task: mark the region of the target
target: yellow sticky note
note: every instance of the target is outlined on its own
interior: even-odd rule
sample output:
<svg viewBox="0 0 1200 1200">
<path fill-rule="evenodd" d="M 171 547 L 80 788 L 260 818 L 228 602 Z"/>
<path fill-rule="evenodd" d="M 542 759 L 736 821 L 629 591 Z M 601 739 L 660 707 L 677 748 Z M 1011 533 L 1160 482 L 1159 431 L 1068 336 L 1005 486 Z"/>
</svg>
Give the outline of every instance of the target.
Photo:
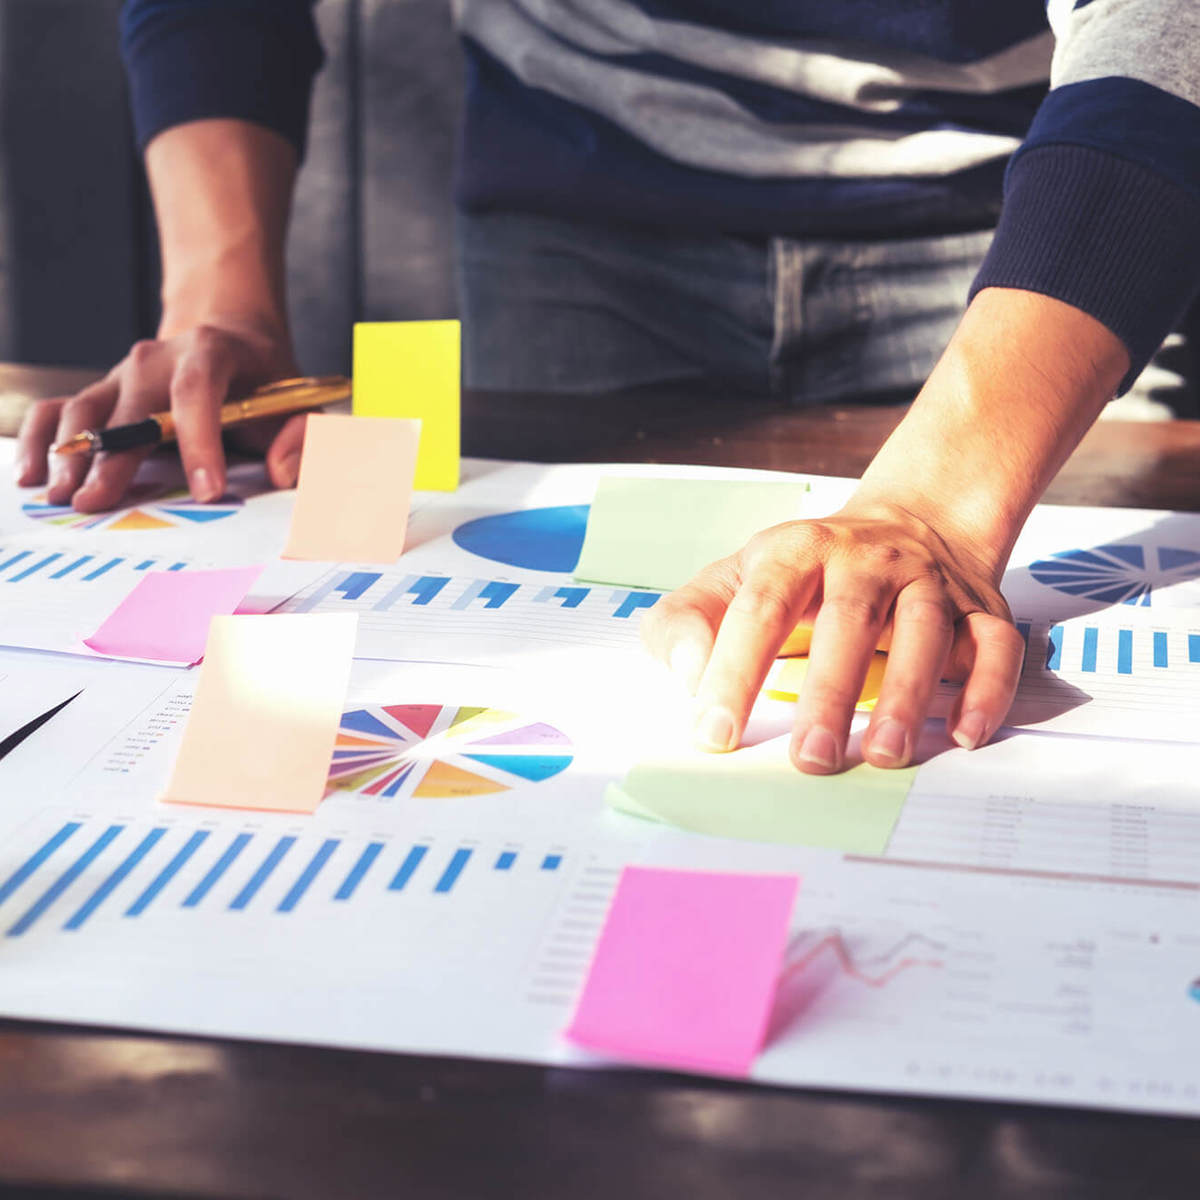
<svg viewBox="0 0 1200 1200">
<path fill-rule="evenodd" d="M 403 551 L 419 443 L 424 440 L 420 421 L 388 418 L 367 418 L 337 414 L 313 414 L 308 418 L 291 527 L 283 557 L 302 560 L 393 563 Z"/>
<path fill-rule="evenodd" d="M 360 416 L 416 418 L 422 421 L 422 435 L 414 487 L 419 490 L 453 491 L 458 487 L 460 456 L 460 323 L 453 320 L 357 323 L 354 329 L 353 374 L 353 412 Z"/>
<path fill-rule="evenodd" d="M 317 809 L 325 790 L 351 669 L 358 614 L 221 615 L 213 619 L 192 707 L 181 745 L 163 800 L 170 803 L 309 813 Z"/>
<path fill-rule="evenodd" d="M 806 656 L 778 659 L 768 675 L 765 687 L 766 695 L 771 699 L 793 701 L 797 699 L 807 672 L 809 660 Z M 856 707 L 859 712 L 873 712 L 881 689 L 888 656 L 884 652 L 875 651 Z"/>
</svg>

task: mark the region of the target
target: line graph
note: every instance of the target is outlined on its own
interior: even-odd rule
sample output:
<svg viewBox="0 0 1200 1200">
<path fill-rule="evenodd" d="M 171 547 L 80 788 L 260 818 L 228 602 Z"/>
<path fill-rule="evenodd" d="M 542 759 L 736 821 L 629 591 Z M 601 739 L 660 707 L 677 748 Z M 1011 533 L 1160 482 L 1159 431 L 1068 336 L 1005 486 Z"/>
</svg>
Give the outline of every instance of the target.
<svg viewBox="0 0 1200 1200">
<path fill-rule="evenodd" d="M 906 933 L 894 945 L 877 953 L 864 955 L 855 952 L 848 943 L 845 935 L 839 928 L 826 931 L 804 932 L 792 941 L 781 977 L 781 984 L 798 977 L 822 957 L 830 955 L 843 975 L 869 988 L 882 988 L 910 969 L 918 968 L 941 969 L 945 964 L 946 944 L 915 932 Z M 914 949 L 925 947 L 926 954 L 905 953 L 910 947 Z"/>
</svg>

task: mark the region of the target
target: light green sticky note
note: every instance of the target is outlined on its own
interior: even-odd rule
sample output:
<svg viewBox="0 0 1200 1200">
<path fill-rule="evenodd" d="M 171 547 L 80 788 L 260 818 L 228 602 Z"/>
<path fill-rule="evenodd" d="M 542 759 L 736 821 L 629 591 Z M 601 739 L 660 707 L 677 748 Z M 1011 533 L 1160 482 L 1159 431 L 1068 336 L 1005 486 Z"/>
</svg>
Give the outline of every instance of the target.
<svg viewBox="0 0 1200 1200">
<path fill-rule="evenodd" d="M 357 323 L 354 327 L 352 409 L 355 416 L 420 419 L 422 426 L 413 487 L 417 490 L 453 491 L 458 487 L 460 462 L 460 326 L 457 320 L 384 322 Z"/>
<path fill-rule="evenodd" d="M 584 543 L 574 574 L 579 581 L 668 590 L 684 585 L 705 565 L 740 550 L 754 534 L 774 525 L 802 517 L 808 483 L 786 480 L 723 480 L 627 477 L 605 477 L 599 483 L 589 516 Z"/>
<path fill-rule="evenodd" d="M 605 802 L 614 809 L 697 833 L 746 840 L 817 847 L 859 854 L 880 854 L 885 850 L 918 768 L 886 770 L 862 763 L 834 776 L 803 775 L 788 761 L 786 736 L 718 756 L 702 753 L 642 763 L 633 768 L 621 785 L 609 785 Z"/>
</svg>

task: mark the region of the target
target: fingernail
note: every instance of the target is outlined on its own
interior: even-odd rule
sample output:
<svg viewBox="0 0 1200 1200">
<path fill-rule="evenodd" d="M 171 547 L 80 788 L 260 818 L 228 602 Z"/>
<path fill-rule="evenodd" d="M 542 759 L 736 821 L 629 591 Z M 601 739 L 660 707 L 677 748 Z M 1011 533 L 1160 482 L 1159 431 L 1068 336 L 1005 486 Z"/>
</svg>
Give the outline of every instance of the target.
<svg viewBox="0 0 1200 1200">
<path fill-rule="evenodd" d="M 734 737 L 734 725 L 732 716 L 728 710 L 720 707 L 714 707 L 702 713 L 696 724 L 695 737 L 698 745 L 707 750 L 719 752 L 724 752 L 732 749 Z"/>
<path fill-rule="evenodd" d="M 978 710 L 972 710 L 961 717 L 951 736 L 956 743 L 961 747 L 968 750 L 973 750 L 983 742 L 987 735 L 987 722 L 983 713 Z"/>
<path fill-rule="evenodd" d="M 873 755 L 895 761 L 903 761 L 907 756 L 907 729 L 902 723 L 894 718 L 886 717 L 879 721 L 871 733 L 869 748 Z"/>
<path fill-rule="evenodd" d="M 674 646 L 669 655 L 669 666 L 671 671 L 684 682 L 690 692 L 695 693 L 706 664 L 706 656 L 702 648 L 693 642 L 683 641 Z"/>
<path fill-rule="evenodd" d="M 839 750 L 836 738 L 829 730 L 819 726 L 814 726 L 808 730 L 801 743 L 796 756 L 801 760 L 828 769 L 835 769 L 839 762 Z"/>
<path fill-rule="evenodd" d="M 216 491 L 212 474 L 207 468 L 201 467 L 193 471 L 190 478 L 192 495 L 195 499 L 202 502 L 216 499 Z"/>
</svg>

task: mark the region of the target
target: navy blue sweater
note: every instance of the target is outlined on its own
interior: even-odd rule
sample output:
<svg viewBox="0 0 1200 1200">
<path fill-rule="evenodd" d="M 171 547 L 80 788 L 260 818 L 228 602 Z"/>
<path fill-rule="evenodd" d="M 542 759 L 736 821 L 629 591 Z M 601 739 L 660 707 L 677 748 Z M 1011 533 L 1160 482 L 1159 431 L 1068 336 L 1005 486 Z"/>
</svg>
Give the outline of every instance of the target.
<svg viewBox="0 0 1200 1200">
<path fill-rule="evenodd" d="M 457 202 L 471 210 L 507 209 L 596 220 L 751 234 L 845 237 L 888 237 L 999 226 L 975 287 L 1012 286 L 1052 295 L 1094 315 L 1124 341 L 1132 358 L 1127 387 L 1200 288 L 1200 23 L 1200 5 L 1137 0 L 838 0 L 454 0 L 466 58 L 468 93 Z M 311 82 L 322 61 L 310 0 L 126 0 L 121 33 L 141 143 L 167 127 L 205 116 L 237 117 L 267 125 L 303 149 Z"/>
</svg>

